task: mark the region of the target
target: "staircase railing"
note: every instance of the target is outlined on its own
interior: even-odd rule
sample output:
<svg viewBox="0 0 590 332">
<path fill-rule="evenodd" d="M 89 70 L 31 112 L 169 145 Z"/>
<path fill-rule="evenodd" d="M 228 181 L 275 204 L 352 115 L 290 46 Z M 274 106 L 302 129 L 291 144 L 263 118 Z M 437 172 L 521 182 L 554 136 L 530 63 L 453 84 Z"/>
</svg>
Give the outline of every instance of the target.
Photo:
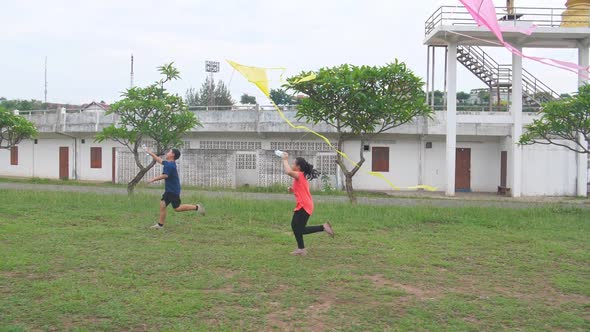
<svg viewBox="0 0 590 332">
<path fill-rule="evenodd" d="M 498 74 L 499 64 L 481 48 L 476 46 L 458 46 L 458 57 L 460 62 L 469 70 L 483 81 L 486 85 L 491 86 L 493 82 L 498 80 Z"/>
<path fill-rule="evenodd" d="M 512 65 L 501 65 L 482 49 L 482 48 L 475 46 L 458 46 L 457 60 L 491 89 L 495 89 L 499 99 L 502 91 L 510 93 L 512 89 Z M 560 98 L 559 94 L 552 89 L 529 72 L 523 69 L 522 75 L 523 97 L 530 102 L 540 105 L 543 103 Z"/>
</svg>

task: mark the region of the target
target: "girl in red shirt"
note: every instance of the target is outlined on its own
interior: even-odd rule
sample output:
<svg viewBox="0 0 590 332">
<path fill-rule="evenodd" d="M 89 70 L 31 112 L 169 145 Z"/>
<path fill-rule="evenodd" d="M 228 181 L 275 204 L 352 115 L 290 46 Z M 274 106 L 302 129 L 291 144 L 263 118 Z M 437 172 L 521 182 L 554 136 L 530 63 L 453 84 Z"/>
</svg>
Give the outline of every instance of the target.
<svg viewBox="0 0 590 332">
<path fill-rule="evenodd" d="M 334 237 L 334 232 L 329 222 L 320 226 L 307 226 L 308 219 L 312 215 L 314 208 L 314 204 L 310 193 L 308 180 L 312 180 L 318 177 L 320 173 L 316 170 L 305 159 L 300 157 L 296 158 L 295 163 L 291 166 L 288 161 L 288 154 L 284 151 L 282 156 L 285 173 L 293 178 L 293 185 L 289 190 L 294 193 L 296 200 L 296 206 L 291 225 L 297 242 L 298 248 L 290 254 L 295 255 L 299 255 L 303 256 L 307 254 L 304 244 L 303 235 L 320 232 L 325 232 Z"/>
</svg>

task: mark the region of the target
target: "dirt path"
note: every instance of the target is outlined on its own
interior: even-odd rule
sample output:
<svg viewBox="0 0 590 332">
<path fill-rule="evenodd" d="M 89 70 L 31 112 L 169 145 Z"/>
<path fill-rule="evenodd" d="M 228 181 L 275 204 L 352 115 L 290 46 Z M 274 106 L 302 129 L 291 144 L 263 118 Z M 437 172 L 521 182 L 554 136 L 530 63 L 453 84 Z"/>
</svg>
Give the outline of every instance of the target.
<svg viewBox="0 0 590 332">
<path fill-rule="evenodd" d="M 416 206 L 455 207 L 488 207 L 511 208 L 528 208 L 543 207 L 549 204 L 570 207 L 577 207 L 590 209 L 590 202 L 586 200 L 548 200 L 540 199 L 536 202 L 529 200 L 525 201 L 513 199 L 492 199 L 487 196 L 481 196 L 477 199 L 464 197 L 447 198 L 427 197 L 423 198 L 409 197 L 358 197 L 358 203 L 362 205 Z M 13 190 L 53 191 L 126 195 L 126 188 L 90 186 L 35 184 L 0 182 L 0 189 Z M 212 197 L 225 197 L 260 200 L 279 200 L 292 201 L 293 197 L 289 194 L 267 193 L 229 192 L 184 190 L 183 195 L 197 194 Z M 316 195 L 313 199 L 317 202 L 338 202 L 345 203 L 349 200 L 344 196 L 324 196 Z M 161 189 L 147 189 L 143 188 L 137 190 L 138 193 L 154 195 L 161 195 Z"/>
</svg>

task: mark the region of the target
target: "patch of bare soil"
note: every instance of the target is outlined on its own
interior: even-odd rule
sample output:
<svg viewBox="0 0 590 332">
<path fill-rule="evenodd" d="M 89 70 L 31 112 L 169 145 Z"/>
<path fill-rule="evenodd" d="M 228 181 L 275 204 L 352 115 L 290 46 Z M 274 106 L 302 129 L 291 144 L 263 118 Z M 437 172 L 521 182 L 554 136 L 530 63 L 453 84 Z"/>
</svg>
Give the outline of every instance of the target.
<svg viewBox="0 0 590 332">
<path fill-rule="evenodd" d="M 426 300 L 433 299 L 439 297 L 443 292 L 439 289 L 428 289 L 412 285 L 399 283 L 392 280 L 388 279 L 381 274 L 374 275 L 365 277 L 372 282 L 375 286 L 381 288 L 393 288 L 401 290 L 410 295 L 420 300 Z"/>
</svg>

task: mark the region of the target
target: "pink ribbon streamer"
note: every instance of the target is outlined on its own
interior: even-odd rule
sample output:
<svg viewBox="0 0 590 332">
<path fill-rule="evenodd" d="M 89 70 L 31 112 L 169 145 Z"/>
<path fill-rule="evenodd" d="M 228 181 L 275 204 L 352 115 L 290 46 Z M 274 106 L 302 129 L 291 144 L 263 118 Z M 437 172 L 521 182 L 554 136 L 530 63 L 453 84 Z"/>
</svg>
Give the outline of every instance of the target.
<svg viewBox="0 0 590 332">
<path fill-rule="evenodd" d="M 563 61 L 554 59 L 530 56 L 525 55 L 519 50 L 505 41 L 502 34 L 502 30 L 507 31 L 516 31 L 530 35 L 532 32 L 531 28 L 524 30 L 517 28 L 504 29 L 499 25 L 495 8 L 492 0 L 459 0 L 464 6 L 478 25 L 487 27 L 498 39 L 504 47 L 514 54 L 524 58 L 539 62 L 540 63 L 575 73 L 582 77 L 589 79 L 590 67 L 583 67 L 571 62 Z"/>
</svg>

